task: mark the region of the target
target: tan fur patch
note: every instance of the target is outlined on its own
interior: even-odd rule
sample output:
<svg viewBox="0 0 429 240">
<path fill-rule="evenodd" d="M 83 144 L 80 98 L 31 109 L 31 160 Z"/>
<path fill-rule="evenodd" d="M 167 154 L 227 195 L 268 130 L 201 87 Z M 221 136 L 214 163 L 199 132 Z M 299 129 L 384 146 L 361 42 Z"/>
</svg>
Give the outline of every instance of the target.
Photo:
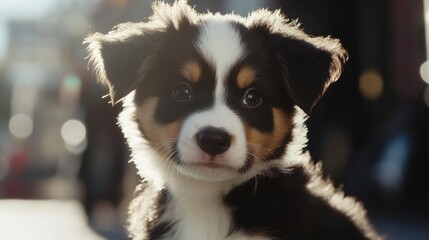
<svg viewBox="0 0 429 240">
<path fill-rule="evenodd" d="M 261 162 L 272 154 L 281 144 L 284 138 L 289 132 L 291 128 L 291 118 L 282 110 L 278 108 L 272 108 L 273 118 L 273 123 L 274 127 L 272 132 L 266 133 L 261 132 L 245 123 L 246 136 L 249 148 L 252 154 L 254 155 L 256 162 Z"/>
<path fill-rule="evenodd" d="M 144 103 L 138 108 L 137 113 L 137 117 L 142 127 L 151 147 L 162 156 L 167 157 L 171 154 L 172 144 L 177 140 L 183 121 L 179 119 L 179 120 L 173 122 L 166 125 L 161 125 L 156 122 L 154 118 L 154 112 L 158 102 L 158 98 L 153 97 L 144 101 Z"/>
<path fill-rule="evenodd" d="M 184 64 L 181 72 L 185 78 L 194 83 L 198 82 L 200 80 L 202 71 L 200 64 L 196 61 L 194 60 L 190 60 L 192 61 L 189 61 Z"/>
<path fill-rule="evenodd" d="M 242 89 L 246 87 L 252 83 L 255 79 L 256 75 L 256 71 L 251 67 L 249 66 L 245 66 L 241 68 L 237 75 L 237 85 Z"/>
</svg>

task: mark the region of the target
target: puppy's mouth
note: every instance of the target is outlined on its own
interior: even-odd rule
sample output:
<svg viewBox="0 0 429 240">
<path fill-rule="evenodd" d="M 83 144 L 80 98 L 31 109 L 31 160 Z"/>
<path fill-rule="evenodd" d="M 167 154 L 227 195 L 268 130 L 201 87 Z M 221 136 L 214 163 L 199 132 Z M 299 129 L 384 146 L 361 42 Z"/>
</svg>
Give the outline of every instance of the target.
<svg viewBox="0 0 429 240">
<path fill-rule="evenodd" d="M 200 167 L 212 169 L 229 169 L 233 170 L 233 168 L 229 166 L 213 162 L 209 162 L 207 163 L 189 163 L 185 165 L 189 166 Z"/>
<path fill-rule="evenodd" d="M 229 161 L 222 156 L 214 156 L 202 153 L 196 153 L 193 155 L 197 156 L 194 161 L 188 161 L 182 160 L 178 153 L 179 152 L 176 152 L 173 157 L 174 162 L 180 166 L 191 167 L 205 168 L 212 169 L 223 169 L 238 170 L 228 164 Z"/>
<path fill-rule="evenodd" d="M 185 167 L 196 168 L 201 169 L 201 168 L 210 170 L 225 170 L 232 171 L 240 173 L 244 173 L 252 167 L 254 159 L 254 155 L 250 153 L 247 154 L 244 163 L 240 166 L 232 166 L 229 164 L 229 160 L 221 156 L 214 156 L 203 154 L 195 154 L 200 156 L 199 161 L 192 161 L 190 162 L 182 160 L 177 150 L 173 155 L 172 159 L 177 165 L 181 167 Z"/>
</svg>

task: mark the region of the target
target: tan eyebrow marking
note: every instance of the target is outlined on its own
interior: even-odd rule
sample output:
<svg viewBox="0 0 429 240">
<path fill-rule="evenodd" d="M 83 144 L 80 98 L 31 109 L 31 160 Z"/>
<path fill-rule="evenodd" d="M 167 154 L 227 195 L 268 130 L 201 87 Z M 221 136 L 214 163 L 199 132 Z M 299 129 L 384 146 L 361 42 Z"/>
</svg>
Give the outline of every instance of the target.
<svg viewBox="0 0 429 240">
<path fill-rule="evenodd" d="M 200 80 L 202 71 L 200 64 L 197 61 L 193 60 L 189 60 L 191 61 L 187 61 L 183 66 L 181 72 L 185 78 L 194 83 L 198 82 Z"/>
<path fill-rule="evenodd" d="M 253 68 L 249 66 L 243 66 L 239 71 L 237 75 L 237 85 L 242 89 L 246 87 L 252 83 L 255 79 L 256 75 L 256 70 Z"/>
</svg>

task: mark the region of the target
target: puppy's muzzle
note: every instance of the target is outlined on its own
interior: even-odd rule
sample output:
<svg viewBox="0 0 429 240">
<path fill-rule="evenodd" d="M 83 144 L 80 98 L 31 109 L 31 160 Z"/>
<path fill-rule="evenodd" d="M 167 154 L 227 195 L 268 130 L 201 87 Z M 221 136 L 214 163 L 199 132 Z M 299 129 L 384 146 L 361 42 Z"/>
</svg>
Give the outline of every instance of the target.
<svg viewBox="0 0 429 240">
<path fill-rule="evenodd" d="M 231 142 L 231 135 L 227 133 L 224 129 L 212 127 L 207 127 L 199 131 L 196 135 L 196 141 L 198 146 L 205 152 L 213 156 L 224 153 L 230 148 Z"/>
</svg>

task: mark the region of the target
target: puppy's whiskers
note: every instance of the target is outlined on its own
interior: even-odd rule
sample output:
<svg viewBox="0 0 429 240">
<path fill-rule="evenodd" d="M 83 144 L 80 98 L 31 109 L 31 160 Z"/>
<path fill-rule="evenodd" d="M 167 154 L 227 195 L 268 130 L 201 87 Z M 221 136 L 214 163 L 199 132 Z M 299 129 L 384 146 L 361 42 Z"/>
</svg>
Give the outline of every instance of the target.
<svg viewBox="0 0 429 240">
<path fill-rule="evenodd" d="M 275 158 L 277 157 L 272 153 L 273 152 L 264 146 L 260 144 L 256 143 L 249 142 L 248 145 L 254 147 L 256 151 L 257 150 L 261 150 L 263 153 L 263 154 L 260 158 L 260 159 L 264 159 L 268 157 Z"/>
<path fill-rule="evenodd" d="M 177 142 L 178 138 L 176 137 L 172 138 L 169 138 L 162 141 L 158 143 L 154 146 L 153 146 L 151 150 L 151 154 L 152 154 L 158 151 L 162 148 L 167 147 L 171 147 L 171 144 L 175 144 L 173 143 Z M 164 150 L 163 148 L 162 150 Z"/>
</svg>

